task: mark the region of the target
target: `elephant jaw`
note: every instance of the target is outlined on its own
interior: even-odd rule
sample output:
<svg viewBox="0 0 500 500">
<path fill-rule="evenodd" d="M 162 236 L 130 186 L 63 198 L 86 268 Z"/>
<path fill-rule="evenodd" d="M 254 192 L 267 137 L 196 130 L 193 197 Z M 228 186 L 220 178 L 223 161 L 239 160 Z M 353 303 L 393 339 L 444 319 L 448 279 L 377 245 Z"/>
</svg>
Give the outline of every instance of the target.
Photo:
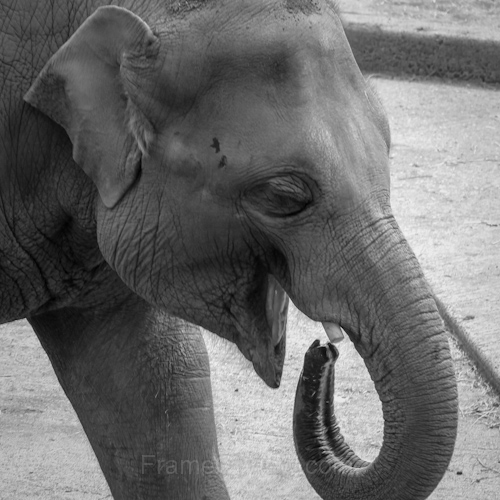
<svg viewBox="0 0 500 500">
<path fill-rule="evenodd" d="M 244 356 L 252 362 L 255 371 L 264 382 L 271 388 L 277 388 L 280 384 L 285 355 L 287 317 L 289 302 L 289 297 L 273 276 L 269 274 L 267 276 L 267 288 L 265 298 L 265 336 L 264 342 L 258 342 L 256 346 L 248 346 L 247 348 L 239 346 Z M 246 336 L 247 332 L 240 332 L 242 336 Z"/>
</svg>

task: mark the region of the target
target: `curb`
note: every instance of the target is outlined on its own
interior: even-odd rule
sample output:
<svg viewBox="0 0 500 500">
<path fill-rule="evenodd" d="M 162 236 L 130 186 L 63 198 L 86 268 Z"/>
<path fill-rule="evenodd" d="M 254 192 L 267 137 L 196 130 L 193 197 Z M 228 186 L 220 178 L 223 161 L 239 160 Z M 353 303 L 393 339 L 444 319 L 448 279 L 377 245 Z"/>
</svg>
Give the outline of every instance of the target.
<svg viewBox="0 0 500 500">
<path fill-rule="evenodd" d="M 373 73 L 400 74 L 479 81 L 485 83 L 496 84 L 500 83 L 500 41 L 484 40 L 438 34 L 418 33 L 388 30 L 378 25 L 370 25 L 358 23 L 345 23 L 344 28 L 356 60 L 362 71 Z"/>
<path fill-rule="evenodd" d="M 445 325 L 451 334 L 460 344 L 462 348 L 473 362 L 484 379 L 499 396 L 500 394 L 500 375 L 495 368 L 490 360 L 472 339 L 468 332 L 451 313 L 449 307 L 444 304 L 440 299 L 435 296 L 435 300 L 439 311 L 444 321 Z"/>
</svg>

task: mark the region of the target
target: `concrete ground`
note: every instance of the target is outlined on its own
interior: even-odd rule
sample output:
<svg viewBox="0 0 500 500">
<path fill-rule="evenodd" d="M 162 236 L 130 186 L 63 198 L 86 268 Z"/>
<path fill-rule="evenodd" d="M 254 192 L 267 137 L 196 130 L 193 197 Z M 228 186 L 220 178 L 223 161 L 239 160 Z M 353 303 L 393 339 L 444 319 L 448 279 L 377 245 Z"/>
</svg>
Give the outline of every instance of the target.
<svg viewBox="0 0 500 500">
<path fill-rule="evenodd" d="M 493 83 L 500 83 L 500 2 L 496 0 L 339 0 L 342 15 L 347 35 L 359 64 L 364 71 L 455 78 Z"/>
<path fill-rule="evenodd" d="M 498 131 L 500 126 L 500 93 L 498 89 L 448 85 L 435 81 L 412 81 L 373 78 L 387 109 L 392 127 L 392 202 L 395 213 L 437 294 L 453 308 L 454 315 L 479 339 L 491 336 L 484 350 L 490 350 L 498 323 L 500 273 L 499 266 L 500 224 L 500 148 Z M 0 499 L 110 499 L 109 492 L 81 428 L 57 382 L 46 357 L 26 321 L 0 327 Z M 322 329 L 293 309 L 290 313 L 288 351 L 282 387 L 274 392 L 263 385 L 236 351 L 211 335 L 206 335 L 212 364 L 216 414 L 222 466 L 233 499 L 308 500 L 317 498 L 302 474 L 293 449 L 291 422 L 294 393 L 305 350 L 315 337 L 324 338 Z M 454 458 L 444 479 L 430 498 L 434 500 L 492 500 L 500 497 L 500 402 L 481 382 L 462 352 L 452 345 L 459 386 L 460 408 L 459 434 Z M 382 424 L 379 404 L 371 382 L 359 358 L 347 341 L 342 344 L 337 371 L 336 411 L 343 431 L 356 451 L 364 458 L 373 459 L 382 441 Z"/>
<path fill-rule="evenodd" d="M 500 42 L 500 3 L 496 0 L 337 0 L 345 23 L 349 25 L 360 24 L 376 26 L 381 30 L 388 29 L 394 31 L 446 35 L 474 40 L 491 40 Z"/>
</svg>

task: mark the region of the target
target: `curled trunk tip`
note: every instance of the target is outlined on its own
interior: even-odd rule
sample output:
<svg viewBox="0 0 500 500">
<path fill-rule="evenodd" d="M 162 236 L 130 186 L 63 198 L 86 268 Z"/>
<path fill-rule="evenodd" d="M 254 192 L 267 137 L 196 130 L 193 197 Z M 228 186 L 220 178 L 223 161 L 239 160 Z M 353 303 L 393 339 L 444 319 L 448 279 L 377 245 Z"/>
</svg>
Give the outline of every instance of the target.
<svg viewBox="0 0 500 500">
<path fill-rule="evenodd" d="M 344 440 L 334 413 L 334 365 L 339 356 L 338 351 L 332 344 L 322 345 L 316 340 L 305 354 L 304 366 L 297 388 L 294 411 L 294 437 L 297 454 L 305 475 L 318 494 L 325 500 L 414 500 L 427 498 L 439 482 L 449 463 L 456 435 L 456 405 L 432 404 L 423 410 L 425 416 L 419 411 L 412 413 L 404 403 L 395 399 L 383 404 L 385 425 L 384 442 L 379 456 L 371 463 L 360 459 Z M 421 433 L 418 432 L 418 418 L 423 418 L 426 422 Z M 428 422 L 436 417 L 436 423 Z M 428 433 L 434 426 L 434 432 Z"/>
</svg>

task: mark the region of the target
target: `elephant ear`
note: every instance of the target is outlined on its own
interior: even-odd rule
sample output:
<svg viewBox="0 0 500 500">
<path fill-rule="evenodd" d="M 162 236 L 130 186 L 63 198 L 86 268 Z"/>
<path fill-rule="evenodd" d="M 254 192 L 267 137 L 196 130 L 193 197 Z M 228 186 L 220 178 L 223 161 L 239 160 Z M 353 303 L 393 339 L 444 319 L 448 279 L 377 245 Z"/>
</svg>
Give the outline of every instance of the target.
<svg viewBox="0 0 500 500">
<path fill-rule="evenodd" d="M 133 13 L 123 8 L 109 6 L 100 8 L 85 21 L 72 36 L 49 60 L 25 96 L 25 101 L 46 114 L 65 129 L 72 142 L 74 160 L 94 182 L 105 205 L 111 209 L 133 184 L 140 172 L 142 155 L 146 155 L 154 136 L 152 125 L 133 102 L 134 94 L 138 86 L 134 84 L 134 73 L 151 65 L 159 51 L 159 41 L 145 22 Z"/>
</svg>

